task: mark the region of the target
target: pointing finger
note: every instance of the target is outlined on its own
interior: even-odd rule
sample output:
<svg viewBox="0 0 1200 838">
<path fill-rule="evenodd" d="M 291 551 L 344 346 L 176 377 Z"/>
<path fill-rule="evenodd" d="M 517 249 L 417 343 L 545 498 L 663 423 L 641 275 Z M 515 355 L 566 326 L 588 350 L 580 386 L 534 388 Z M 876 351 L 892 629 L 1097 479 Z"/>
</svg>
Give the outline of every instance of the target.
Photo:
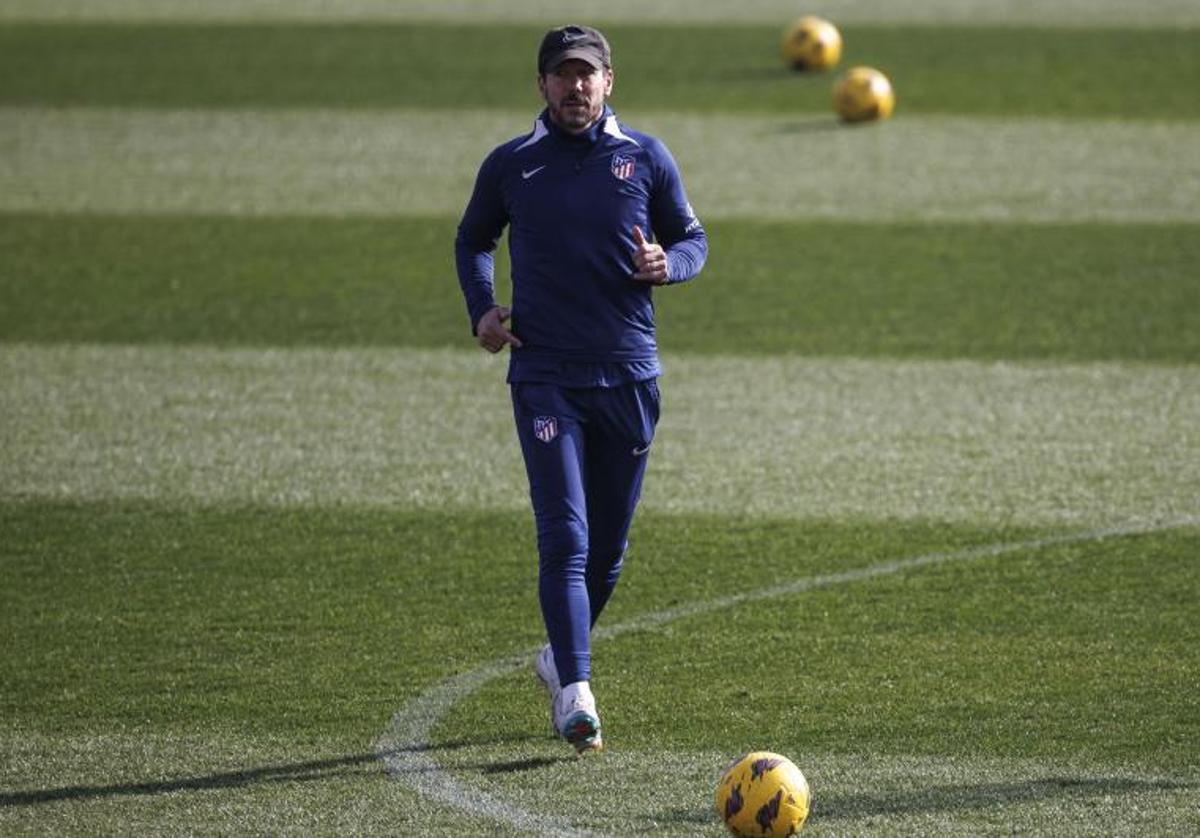
<svg viewBox="0 0 1200 838">
<path fill-rule="evenodd" d="M 635 244 L 639 246 L 639 247 L 646 244 L 646 240 L 642 230 L 639 225 L 634 225 L 633 230 L 633 236 Z"/>
</svg>

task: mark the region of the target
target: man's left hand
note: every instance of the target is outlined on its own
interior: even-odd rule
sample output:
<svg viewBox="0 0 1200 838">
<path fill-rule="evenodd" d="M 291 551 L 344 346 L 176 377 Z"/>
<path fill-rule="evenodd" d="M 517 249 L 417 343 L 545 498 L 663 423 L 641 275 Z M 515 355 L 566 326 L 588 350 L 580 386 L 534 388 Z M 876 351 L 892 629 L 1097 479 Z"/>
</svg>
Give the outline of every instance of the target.
<svg viewBox="0 0 1200 838">
<path fill-rule="evenodd" d="M 647 241 L 640 227 L 635 225 L 633 229 L 633 236 L 635 244 L 634 259 L 636 271 L 631 277 L 635 280 L 659 285 L 666 284 L 668 277 L 667 258 L 664 249 L 658 244 Z"/>
</svg>

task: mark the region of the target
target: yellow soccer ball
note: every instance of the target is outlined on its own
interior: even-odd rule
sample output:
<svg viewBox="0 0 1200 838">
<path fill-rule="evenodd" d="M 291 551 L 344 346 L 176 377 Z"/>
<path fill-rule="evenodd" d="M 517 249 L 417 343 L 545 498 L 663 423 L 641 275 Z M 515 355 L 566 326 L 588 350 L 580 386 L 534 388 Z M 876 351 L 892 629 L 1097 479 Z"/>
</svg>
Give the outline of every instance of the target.
<svg viewBox="0 0 1200 838">
<path fill-rule="evenodd" d="M 842 50 L 842 38 L 837 28 L 827 20 L 813 16 L 805 16 L 792 23 L 784 32 L 781 44 L 781 53 L 785 64 L 797 70 L 827 70 L 836 65 L 840 58 Z"/>
<path fill-rule="evenodd" d="M 715 803 L 717 813 L 732 834 L 738 836 L 787 836 L 799 833 L 810 810 L 810 791 L 806 779 L 794 763 L 779 754 L 756 750 L 739 757 L 723 773 L 717 785 Z"/>
<path fill-rule="evenodd" d="M 845 122 L 858 122 L 887 119 L 894 111 L 895 97 L 890 80 L 881 72 L 871 67 L 859 66 L 846 71 L 836 82 L 833 89 L 833 104 L 836 112 Z"/>
</svg>

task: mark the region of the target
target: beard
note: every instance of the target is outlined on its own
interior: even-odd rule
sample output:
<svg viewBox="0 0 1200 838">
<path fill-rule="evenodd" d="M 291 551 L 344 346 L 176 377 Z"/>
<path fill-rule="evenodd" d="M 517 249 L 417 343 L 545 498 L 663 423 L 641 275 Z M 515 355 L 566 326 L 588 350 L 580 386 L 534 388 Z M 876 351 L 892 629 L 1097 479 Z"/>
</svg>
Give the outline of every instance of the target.
<svg viewBox="0 0 1200 838">
<path fill-rule="evenodd" d="M 557 105 L 549 107 L 552 120 L 561 127 L 572 132 L 579 132 L 591 126 L 598 118 L 602 111 L 602 103 L 594 103 L 578 98 L 561 99 Z"/>
</svg>

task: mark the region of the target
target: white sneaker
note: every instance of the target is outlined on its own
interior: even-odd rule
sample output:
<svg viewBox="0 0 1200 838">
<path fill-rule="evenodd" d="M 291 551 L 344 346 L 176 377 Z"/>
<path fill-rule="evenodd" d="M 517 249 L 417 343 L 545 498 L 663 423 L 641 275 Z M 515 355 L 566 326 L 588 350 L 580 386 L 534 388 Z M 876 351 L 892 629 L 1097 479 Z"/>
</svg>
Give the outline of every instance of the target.
<svg viewBox="0 0 1200 838">
<path fill-rule="evenodd" d="M 547 643 L 535 658 L 534 665 L 535 673 L 549 695 L 551 724 L 553 730 L 556 734 L 560 731 L 555 723 L 555 711 L 561 691 L 561 687 L 551 646 Z"/>
<path fill-rule="evenodd" d="M 595 701 L 587 681 L 581 681 L 569 685 L 561 690 L 554 704 L 554 721 L 556 729 L 575 749 L 578 754 L 602 749 L 601 725 L 596 708 Z"/>
<path fill-rule="evenodd" d="M 560 692 L 561 687 L 551 646 L 547 642 L 535 658 L 534 664 L 535 672 L 545 688 L 552 693 Z"/>
</svg>

